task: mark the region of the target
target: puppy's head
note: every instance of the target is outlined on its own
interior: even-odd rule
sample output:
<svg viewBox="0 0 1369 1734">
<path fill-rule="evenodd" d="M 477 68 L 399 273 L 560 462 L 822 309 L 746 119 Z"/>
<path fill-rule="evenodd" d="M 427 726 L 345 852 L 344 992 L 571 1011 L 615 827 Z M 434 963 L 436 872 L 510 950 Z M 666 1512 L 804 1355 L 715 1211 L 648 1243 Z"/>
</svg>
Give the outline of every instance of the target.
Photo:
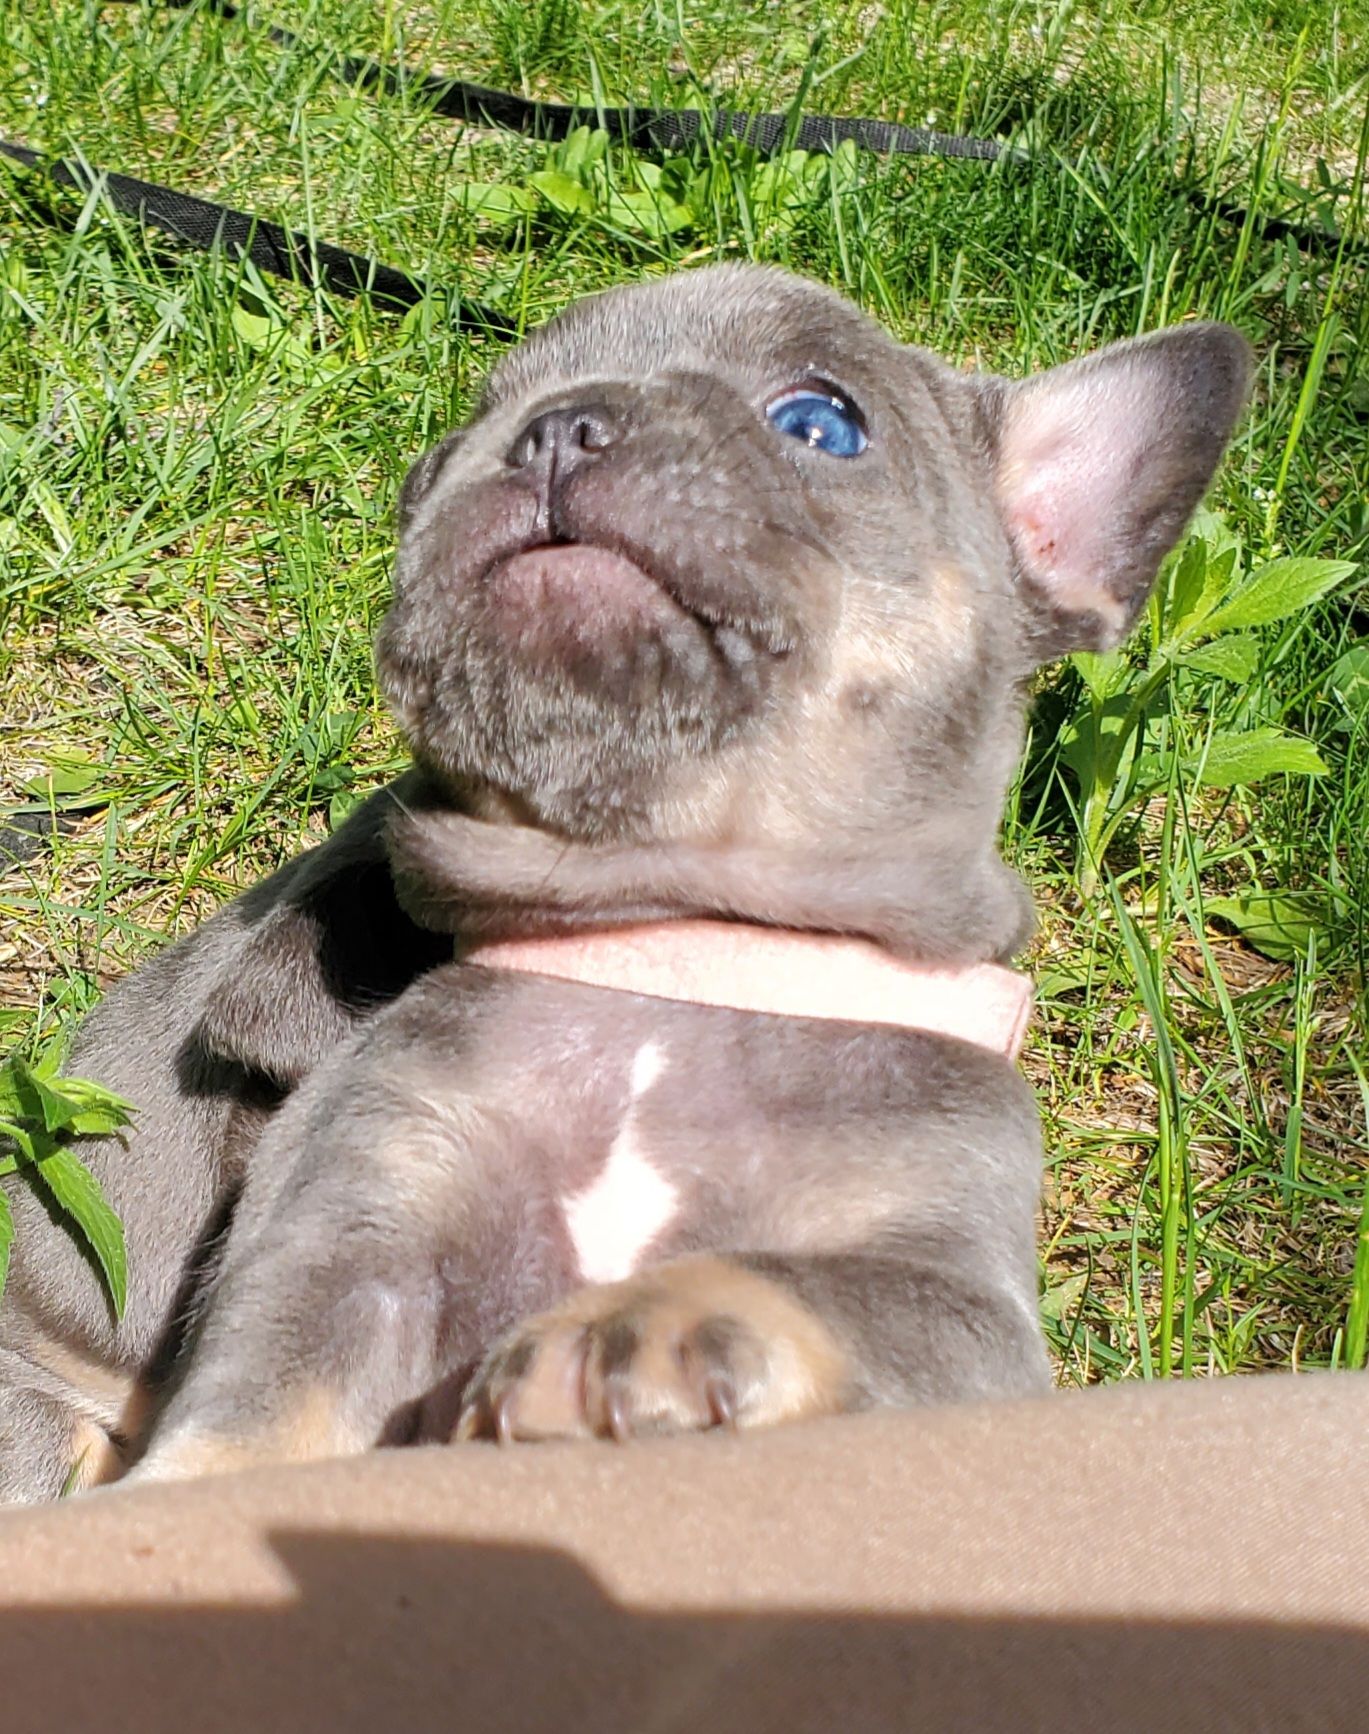
<svg viewBox="0 0 1369 1734">
<path fill-rule="evenodd" d="M 901 345 L 831 291 L 775 270 L 725 265 L 583 300 L 541 329 L 496 367 L 473 421 L 420 460 L 403 488 L 395 600 L 378 642 L 381 677 L 422 762 L 482 816 L 512 819 L 584 844 L 682 843 L 859 858 L 862 850 L 938 852 L 952 874 L 990 858 L 1002 797 L 1019 744 L 1022 682 L 1034 666 L 1072 647 L 1116 644 L 1138 614 L 1157 569 L 1209 482 L 1246 395 L 1248 348 L 1221 325 L 1182 326 L 1016 383 L 955 372 L 925 352 Z"/>
</svg>

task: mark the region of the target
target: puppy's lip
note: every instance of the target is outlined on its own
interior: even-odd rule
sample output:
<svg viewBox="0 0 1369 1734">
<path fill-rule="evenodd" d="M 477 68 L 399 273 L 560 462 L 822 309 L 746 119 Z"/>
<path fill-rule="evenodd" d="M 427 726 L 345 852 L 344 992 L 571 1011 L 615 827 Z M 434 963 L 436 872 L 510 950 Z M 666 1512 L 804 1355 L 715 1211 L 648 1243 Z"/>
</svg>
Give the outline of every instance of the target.
<svg viewBox="0 0 1369 1734">
<path fill-rule="evenodd" d="M 576 540 L 557 540 L 529 544 L 496 561 L 490 570 L 532 570 L 554 581 L 582 581 L 599 586 L 632 588 L 644 583 L 661 588 L 654 576 L 638 562 L 615 550 L 599 544 Z"/>
<path fill-rule="evenodd" d="M 675 589 L 639 559 L 615 547 L 589 540 L 558 539 L 527 543 L 499 557 L 487 568 L 486 579 L 536 591 L 574 591 L 601 605 L 634 613 L 658 613 L 663 604 L 673 614 L 685 616 L 706 629 L 711 623 L 685 602 Z"/>
<path fill-rule="evenodd" d="M 523 555 L 552 558 L 545 570 L 554 582 L 574 581 L 578 557 L 588 561 L 584 571 L 597 571 L 610 581 L 601 593 L 593 581 L 587 587 L 591 594 L 602 594 L 604 600 L 628 596 L 627 579 L 635 578 L 643 604 L 653 595 L 695 626 L 717 647 L 720 634 L 737 636 L 774 657 L 787 657 L 797 647 L 793 629 L 784 620 L 764 608 L 724 603 L 720 597 L 695 595 L 696 586 L 675 576 L 670 560 L 659 562 L 636 541 L 590 529 L 589 534 L 534 538 L 503 550 L 485 569 L 486 582 L 510 571 L 511 563 Z M 534 567 L 521 568 L 531 578 Z"/>
</svg>

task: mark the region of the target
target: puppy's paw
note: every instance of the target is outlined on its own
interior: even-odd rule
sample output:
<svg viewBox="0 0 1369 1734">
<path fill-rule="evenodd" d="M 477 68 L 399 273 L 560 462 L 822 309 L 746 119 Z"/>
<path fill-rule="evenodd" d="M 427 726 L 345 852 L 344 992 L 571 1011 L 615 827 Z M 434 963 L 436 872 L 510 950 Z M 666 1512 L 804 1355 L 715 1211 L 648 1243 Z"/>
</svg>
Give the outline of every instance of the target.
<svg viewBox="0 0 1369 1734">
<path fill-rule="evenodd" d="M 851 1379 L 845 1354 L 822 1320 L 782 1285 L 725 1259 L 698 1257 L 667 1264 L 624 1282 L 582 1288 L 548 1313 L 526 1320 L 496 1345 L 471 1382 L 453 1435 L 458 1440 L 490 1435 L 501 1441 L 608 1436 L 621 1442 L 635 1436 L 761 1425 L 840 1411 L 850 1405 Z"/>
</svg>

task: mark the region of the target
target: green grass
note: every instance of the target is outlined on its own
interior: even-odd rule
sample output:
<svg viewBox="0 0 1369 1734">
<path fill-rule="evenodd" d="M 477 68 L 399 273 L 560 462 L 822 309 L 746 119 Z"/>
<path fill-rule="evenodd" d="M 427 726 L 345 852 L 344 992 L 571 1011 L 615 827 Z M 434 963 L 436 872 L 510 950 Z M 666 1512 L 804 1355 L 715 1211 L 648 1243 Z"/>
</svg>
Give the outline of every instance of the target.
<svg viewBox="0 0 1369 1734">
<path fill-rule="evenodd" d="M 370 253 L 535 323 L 580 291 L 709 258 L 754 255 L 837 283 L 898 332 L 963 361 L 1016 371 L 1198 313 L 1234 319 L 1260 351 L 1257 397 L 1213 498 L 1252 565 L 1283 554 L 1362 560 L 1369 521 L 1369 389 L 1356 367 L 1369 319 L 1363 213 L 1369 7 L 1297 0 L 1122 4 L 822 4 L 698 3 L 627 8 L 595 0 L 283 0 L 270 14 L 306 37 L 541 94 L 775 107 L 807 86 L 807 104 L 1018 137 L 1038 153 L 1033 169 L 860 156 L 785 182 L 733 150 L 669 165 L 663 187 L 693 202 L 673 234 L 618 199 L 652 177 L 618 147 L 560 209 L 530 178 L 565 160 L 532 141 L 434 120 L 417 100 L 349 92 L 312 53 L 281 52 L 244 26 L 189 11 L 56 2 L 7 10 L 0 35 L 0 134 L 242 206 Z M 374 693 L 368 646 L 387 592 L 393 494 L 407 461 L 463 411 L 497 344 L 453 330 L 441 289 L 406 317 L 275 282 L 135 230 L 100 205 L 0 171 L 0 799 L 12 806 L 53 766 L 64 767 L 80 822 L 49 853 L 0 877 L 0 1032 L 25 1052 L 90 1004 L 103 984 L 307 842 L 404 756 Z M 1369 1304 L 1366 970 L 1369 953 L 1369 710 L 1342 657 L 1369 637 L 1369 612 L 1355 579 L 1312 609 L 1259 630 L 1249 678 L 1176 670 L 1146 731 L 1163 777 L 1113 835 L 1096 891 L 1080 892 L 1076 787 L 1058 754 L 1063 731 L 1087 701 L 1080 669 L 1065 665 L 1043 683 L 1005 841 L 1043 903 L 1034 957 L 1043 1003 L 1026 1062 L 1045 1111 L 1049 1161 L 1044 1241 L 1047 1314 L 1064 1381 L 1354 1361 L 1363 1357 Z M 1211 733 L 1277 727 L 1313 742 L 1327 771 L 1211 790 L 1190 770 Z M 1303 926 L 1270 958 L 1206 906 L 1258 890 L 1295 895 Z M 527 212 L 504 222 L 467 190 L 474 183 L 523 189 Z M 1335 228 L 1343 245 L 1301 246 L 1268 226 L 1278 216 Z"/>
</svg>

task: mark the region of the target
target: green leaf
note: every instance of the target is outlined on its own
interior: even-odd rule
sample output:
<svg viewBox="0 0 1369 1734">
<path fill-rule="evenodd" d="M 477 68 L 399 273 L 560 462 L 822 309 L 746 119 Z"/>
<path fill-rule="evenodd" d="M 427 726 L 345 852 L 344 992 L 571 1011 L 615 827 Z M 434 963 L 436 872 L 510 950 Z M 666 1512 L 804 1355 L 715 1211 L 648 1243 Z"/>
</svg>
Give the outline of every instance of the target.
<svg viewBox="0 0 1369 1734">
<path fill-rule="evenodd" d="M 62 1044 L 53 1042 L 32 1065 L 15 1055 L 0 1065 L 0 1140 L 9 1140 L 10 1149 L 0 1148 L 0 1176 L 18 1172 L 33 1184 L 40 1182 L 91 1246 L 103 1272 L 117 1313 L 122 1314 L 126 1298 L 126 1258 L 122 1228 L 104 1199 L 98 1183 L 61 1139 L 68 1135 L 105 1135 L 128 1123 L 133 1107 L 97 1083 L 57 1076 L 63 1056 Z M 8 1244 L 1 1251 L 8 1258 Z"/>
<path fill-rule="evenodd" d="M 8 1063 L 17 1088 L 20 1110 L 25 1118 L 38 1121 L 46 1133 L 55 1133 L 69 1126 L 76 1109 L 68 1097 L 50 1084 L 40 1071 L 16 1056 Z"/>
<path fill-rule="evenodd" d="M 512 224 L 537 209 L 537 197 L 526 188 L 492 183 L 468 182 L 459 185 L 454 189 L 457 203 L 469 214 L 496 225 Z"/>
<path fill-rule="evenodd" d="M 1250 634 L 1233 634 L 1177 656 L 1174 661 L 1180 666 L 1211 674 L 1223 679 L 1243 684 L 1251 678 L 1259 662 L 1260 648 L 1259 640 Z"/>
<path fill-rule="evenodd" d="M 339 789 L 330 799 L 328 811 L 329 830 L 336 830 L 354 809 L 361 804 L 365 797 L 363 791 L 347 786 Z"/>
<path fill-rule="evenodd" d="M 1217 606 L 1238 570 L 1241 546 L 1221 515 L 1201 508 L 1192 521 L 1189 536 L 1165 583 L 1166 604 L 1162 616 L 1169 642 L 1192 637 L 1201 627 L 1204 617 Z"/>
<path fill-rule="evenodd" d="M 1306 954 L 1310 939 L 1321 930 L 1320 909 L 1309 899 L 1289 893 L 1261 891 L 1235 897 L 1209 897 L 1204 900 L 1205 915 L 1227 922 L 1255 949 L 1277 961 L 1287 961 Z"/>
<path fill-rule="evenodd" d="M 1353 645 L 1339 657 L 1328 673 L 1327 684 L 1337 700 L 1351 717 L 1359 717 L 1369 713 L 1369 641 L 1362 641 Z"/>
<path fill-rule="evenodd" d="M 29 1065 L 32 1075 L 46 1083 L 50 1083 L 57 1077 L 64 1055 L 64 1044 L 60 1039 L 48 1044 L 40 1055 Z"/>
<path fill-rule="evenodd" d="M 70 550 L 75 540 L 75 530 L 70 517 L 57 493 L 45 483 L 35 479 L 30 485 L 30 497 L 43 517 L 60 551 L 64 554 Z"/>
<path fill-rule="evenodd" d="M 859 152 L 854 140 L 849 138 L 842 141 L 827 159 L 828 178 L 839 193 L 849 193 L 859 185 L 861 177 Z"/>
<path fill-rule="evenodd" d="M 1047 1320 L 1060 1321 L 1067 1312 L 1073 1310 L 1081 1299 L 1088 1285 L 1090 1273 L 1083 1271 L 1070 1276 L 1046 1291 L 1040 1298 L 1040 1316 Z"/>
<path fill-rule="evenodd" d="M 354 710 L 327 711 L 302 730 L 298 742 L 300 755 L 311 769 L 318 770 L 346 752 L 353 740 L 362 721 L 361 712 Z"/>
<path fill-rule="evenodd" d="M 1096 710 L 1092 704 L 1084 705 L 1067 721 L 1060 734 L 1060 759 L 1074 774 L 1082 791 L 1114 786 L 1128 767 L 1139 737 L 1136 728 L 1127 726 L 1131 700 L 1123 691 L 1107 699 Z"/>
<path fill-rule="evenodd" d="M 283 327 L 279 321 L 253 313 L 239 305 L 233 308 L 229 319 L 233 328 L 249 347 L 258 351 L 268 349 L 278 338 Z"/>
<path fill-rule="evenodd" d="M 1239 546 L 1232 540 L 1216 550 L 1209 546 L 1203 588 L 1194 610 L 1195 620 L 1201 623 L 1227 593 L 1234 577 L 1239 576 Z"/>
<path fill-rule="evenodd" d="M 234 729 L 249 734 L 255 734 L 261 728 L 261 716 L 256 706 L 249 697 L 240 696 L 221 710 L 222 720 Z"/>
<path fill-rule="evenodd" d="M 1357 570 L 1356 562 L 1290 557 L 1274 560 L 1257 569 L 1222 605 L 1218 607 L 1200 623 L 1204 637 L 1226 631 L 1269 624 L 1295 615 L 1322 598 Z"/>
<path fill-rule="evenodd" d="M 1112 693 L 1118 682 L 1119 675 L 1130 666 L 1130 660 L 1124 651 L 1116 650 L 1102 653 L 1082 651 L 1073 653 L 1069 659 L 1093 697 L 1101 701 Z"/>
<path fill-rule="evenodd" d="M 83 794 L 95 784 L 101 775 L 103 767 L 93 763 L 78 749 L 70 749 L 54 757 L 39 775 L 21 784 L 23 791 L 36 800 L 49 802 Z"/>
<path fill-rule="evenodd" d="M 1205 786 L 1222 789 L 1252 783 L 1272 774 L 1285 773 L 1305 775 L 1323 775 L 1328 768 L 1312 743 L 1276 728 L 1268 727 L 1244 732 L 1213 735 L 1205 754 L 1196 755 L 1184 762 L 1195 779 Z"/>
<path fill-rule="evenodd" d="M 575 127 L 560 145 L 550 153 L 547 160 L 551 166 L 580 181 L 584 180 L 588 170 L 605 156 L 609 142 L 608 132 L 587 126 Z"/>
<path fill-rule="evenodd" d="M 716 206 L 722 208 L 731 200 L 732 182 L 725 163 L 715 160 L 685 174 L 672 174 L 670 183 L 673 193 L 692 210 L 698 222 L 708 222 Z"/>
<path fill-rule="evenodd" d="M 693 224 L 694 216 L 689 209 L 656 192 L 621 192 L 614 190 L 609 193 L 606 204 L 606 213 L 609 218 L 627 228 L 655 237 L 672 234 Z"/>
<path fill-rule="evenodd" d="M 14 1232 L 12 1212 L 8 1197 L 0 1188 L 0 1300 L 3 1296 L 7 1277 Z"/>
<path fill-rule="evenodd" d="M 95 1107 L 73 1113 L 66 1129 L 76 1136 L 99 1136 L 111 1134 L 127 1124 L 131 1110 L 121 1107 Z"/>
<path fill-rule="evenodd" d="M 57 1203 L 82 1231 L 103 1272 L 117 1318 L 122 1318 L 127 1298 L 126 1246 L 122 1225 L 106 1201 L 97 1180 L 69 1148 L 59 1147 L 36 1164 L 37 1170 Z"/>
<path fill-rule="evenodd" d="M 0 1137 L 13 1141 L 26 1160 L 34 1160 L 36 1156 L 33 1140 L 27 1131 L 16 1122 L 0 1118 Z M 0 1154 L 0 1175 L 16 1172 L 19 1165 L 19 1159 L 12 1153 Z"/>
<path fill-rule="evenodd" d="M 107 1123 L 97 1128 L 102 1131 L 112 1130 L 127 1123 L 134 1111 L 133 1105 L 103 1085 L 72 1077 L 56 1077 L 57 1063 L 62 1057 L 60 1044 L 54 1043 L 32 1070 L 52 1084 L 55 1091 L 65 1098 L 74 1112 L 68 1123 L 75 1128 L 77 1118 L 92 1115 L 101 1116 Z"/>
<path fill-rule="evenodd" d="M 1044 969 L 1036 977 L 1036 992 L 1039 1000 L 1043 1002 L 1055 999 L 1063 994 L 1085 990 L 1093 983 L 1094 973 L 1087 958 L 1076 961 L 1065 960 Z"/>
<path fill-rule="evenodd" d="M 565 173 L 554 169 L 546 169 L 528 176 L 528 183 L 555 211 L 570 215 L 589 215 L 595 210 L 595 197 L 580 181 Z"/>
<path fill-rule="evenodd" d="M 804 150 L 793 150 L 764 163 L 751 180 L 751 197 L 757 205 L 801 206 L 815 194 L 826 176 L 826 158 L 814 156 Z"/>
<path fill-rule="evenodd" d="M 1199 538 L 1208 545 L 1209 559 L 1235 549 L 1240 545 L 1237 537 L 1222 514 L 1208 506 L 1200 506 L 1191 520 L 1190 535 Z"/>
<path fill-rule="evenodd" d="M 1168 629 L 1171 634 L 1177 633 L 1192 616 L 1203 593 L 1208 561 L 1208 546 L 1201 537 L 1192 536 L 1185 544 L 1169 576 L 1167 617 Z"/>
</svg>

